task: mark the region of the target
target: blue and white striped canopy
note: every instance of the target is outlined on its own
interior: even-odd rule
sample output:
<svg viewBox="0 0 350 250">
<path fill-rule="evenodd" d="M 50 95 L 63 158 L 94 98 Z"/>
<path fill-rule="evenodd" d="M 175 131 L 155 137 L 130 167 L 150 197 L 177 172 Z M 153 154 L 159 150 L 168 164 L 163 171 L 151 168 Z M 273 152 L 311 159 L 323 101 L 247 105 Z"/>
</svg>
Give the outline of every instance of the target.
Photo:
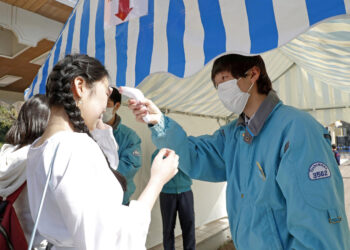
<svg viewBox="0 0 350 250">
<path fill-rule="evenodd" d="M 350 116 L 350 19 L 333 19 L 316 26 L 280 48 L 262 54 L 266 67 L 274 88 L 283 102 L 309 112 L 320 122 L 325 125 L 332 123 L 336 120 L 349 120 Z M 181 79 L 165 74 L 156 74 L 149 77 L 138 87 L 159 106 L 171 111 L 178 111 L 192 114 L 219 117 L 226 117 L 231 114 L 221 103 L 213 86 L 210 79 L 211 63 L 208 63 L 200 72 L 190 77 Z"/>
<path fill-rule="evenodd" d="M 36 93 L 44 93 L 47 76 L 56 62 L 67 54 L 74 53 L 83 53 L 95 57 L 105 64 L 109 71 L 113 82 L 117 85 L 137 86 L 149 75 L 160 72 L 166 72 L 181 78 L 190 76 L 199 71 L 214 58 L 224 53 L 259 54 L 280 47 L 315 24 L 328 18 L 350 13 L 350 2 L 346 0 L 208 0 L 148 0 L 148 14 L 138 19 L 134 19 L 108 29 L 104 29 L 104 8 L 105 0 L 80 0 L 77 4 L 46 60 L 33 81 L 29 91 L 30 96 Z"/>
</svg>

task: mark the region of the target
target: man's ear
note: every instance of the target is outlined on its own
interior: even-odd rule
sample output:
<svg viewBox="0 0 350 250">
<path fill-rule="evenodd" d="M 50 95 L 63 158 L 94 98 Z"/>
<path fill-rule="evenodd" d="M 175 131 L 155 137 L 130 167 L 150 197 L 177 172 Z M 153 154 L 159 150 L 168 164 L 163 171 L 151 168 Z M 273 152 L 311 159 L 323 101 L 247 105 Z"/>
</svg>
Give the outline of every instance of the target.
<svg viewBox="0 0 350 250">
<path fill-rule="evenodd" d="M 86 83 L 84 79 L 81 77 L 79 76 L 75 78 L 72 83 L 72 87 L 71 85 L 73 96 L 77 99 L 81 99 L 86 88 Z"/>
<path fill-rule="evenodd" d="M 259 67 L 255 66 L 253 66 L 253 68 L 251 70 L 251 78 L 253 83 L 254 81 L 254 83 L 259 79 L 260 73 L 261 71 Z"/>
<path fill-rule="evenodd" d="M 121 103 L 119 102 L 117 102 L 114 107 L 114 112 L 117 112 L 121 105 Z"/>
</svg>

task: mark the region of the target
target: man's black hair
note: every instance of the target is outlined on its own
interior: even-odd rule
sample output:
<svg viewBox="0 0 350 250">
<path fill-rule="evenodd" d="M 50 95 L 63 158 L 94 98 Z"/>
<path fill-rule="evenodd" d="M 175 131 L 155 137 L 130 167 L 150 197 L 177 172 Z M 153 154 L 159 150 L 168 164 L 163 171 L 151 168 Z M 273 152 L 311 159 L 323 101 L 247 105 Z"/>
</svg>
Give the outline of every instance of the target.
<svg viewBox="0 0 350 250">
<path fill-rule="evenodd" d="M 114 87 L 112 87 L 113 90 L 109 98 L 110 99 L 114 102 L 114 106 L 117 103 L 121 103 L 121 95 L 118 90 Z"/>
<path fill-rule="evenodd" d="M 246 72 L 254 66 L 259 67 L 260 71 L 260 75 L 257 81 L 258 91 L 261 94 L 268 94 L 272 88 L 272 84 L 270 79 L 267 73 L 265 65 L 263 60 L 260 55 L 252 56 L 247 56 L 236 54 L 230 54 L 219 57 L 215 60 L 213 66 L 211 73 L 211 78 L 215 87 L 214 79 L 217 74 L 224 71 L 227 71 L 231 73 L 233 77 L 237 78 L 242 77 L 246 77 Z"/>
</svg>

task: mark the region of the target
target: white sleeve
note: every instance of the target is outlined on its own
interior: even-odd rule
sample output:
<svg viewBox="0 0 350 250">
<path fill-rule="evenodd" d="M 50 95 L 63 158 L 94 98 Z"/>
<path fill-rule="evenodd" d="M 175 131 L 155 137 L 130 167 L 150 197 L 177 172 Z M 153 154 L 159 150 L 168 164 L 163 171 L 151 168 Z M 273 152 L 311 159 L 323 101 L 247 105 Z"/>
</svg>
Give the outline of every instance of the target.
<svg viewBox="0 0 350 250">
<path fill-rule="evenodd" d="M 139 201 L 134 200 L 130 202 L 129 207 L 122 205 L 121 210 L 122 214 L 127 214 L 128 216 L 123 217 L 123 227 L 118 236 L 119 240 L 118 245 L 121 249 L 145 249 L 145 245 L 150 222 L 151 220 L 151 214 L 149 209 L 146 205 Z"/>
<path fill-rule="evenodd" d="M 118 181 L 109 169 L 103 156 L 96 145 L 93 148 L 85 146 L 81 153 L 74 152 L 70 159 L 65 173 L 58 186 L 53 190 L 55 198 L 63 216 L 66 227 L 73 239 L 75 249 L 127 249 L 134 250 L 145 249 L 145 244 L 150 221 L 150 209 L 139 201 L 132 201 L 129 207 L 122 205 L 123 191 Z M 86 157 L 80 157 L 83 152 Z"/>
<path fill-rule="evenodd" d="M 106 156 L 111 166 L 114 170 L 117 170 L 119 162 L 119 158 L 118 153 L 119 147 L 113 135 L 113 131 L 112 127 L 108 126 L 108 129 L 94 129 L 91 133 L 91 134 Z"/>
</svg>

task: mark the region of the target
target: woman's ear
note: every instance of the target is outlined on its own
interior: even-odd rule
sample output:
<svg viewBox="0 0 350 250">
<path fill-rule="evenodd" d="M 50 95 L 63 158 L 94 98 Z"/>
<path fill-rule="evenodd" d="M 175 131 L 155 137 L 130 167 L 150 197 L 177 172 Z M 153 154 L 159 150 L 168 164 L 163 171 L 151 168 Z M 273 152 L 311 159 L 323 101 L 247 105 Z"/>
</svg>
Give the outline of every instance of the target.
<svg viewBox="0 0 350 250">
<path fill-rule="evenodd" d="M 72 83 L 72 90 L 73 96 L 77 99 L 81 99 L 85 90 L 86 86 L 85 80 L 81 77 L 79 76 L 75 78 Z"/>
</svg>

